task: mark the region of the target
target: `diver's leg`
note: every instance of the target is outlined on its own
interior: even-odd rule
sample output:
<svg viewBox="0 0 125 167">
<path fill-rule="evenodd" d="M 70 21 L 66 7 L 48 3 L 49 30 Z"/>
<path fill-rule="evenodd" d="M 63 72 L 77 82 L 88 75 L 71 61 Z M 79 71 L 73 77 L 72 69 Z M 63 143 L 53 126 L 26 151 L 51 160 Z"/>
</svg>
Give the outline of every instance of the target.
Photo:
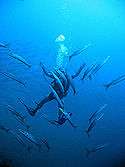
<svg viewBox="0 0 125 167">
<path fill-rule="evenodd" d="M 39 102 L 35 108 L 30 111 L 29 112 L 30 115 L 33 116 L 37 113 L 37 111 L 43 107 L 43 105 L 55 99 L 52 92 L 51 94 L 50 92 L 50 94 Z"/>
</svg>

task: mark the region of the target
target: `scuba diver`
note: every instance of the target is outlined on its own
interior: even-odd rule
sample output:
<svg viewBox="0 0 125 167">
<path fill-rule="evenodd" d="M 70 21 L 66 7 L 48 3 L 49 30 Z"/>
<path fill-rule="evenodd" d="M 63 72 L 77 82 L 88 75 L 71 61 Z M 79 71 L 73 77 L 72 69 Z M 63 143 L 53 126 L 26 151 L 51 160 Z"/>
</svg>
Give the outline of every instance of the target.
<svg viewBox="0 0 125 167">
<path fill-rule="evenodd" d="M 57 68 L 52 71 L 48 71 L 42 62 L 40 65 L 44 74 L 44 76 L 47 82 L 48 82 L 47 78 L 45 77 L 48 77 L 52 79 L 52 82 L 48 84 L 51 90 L 51 91 L 48 95 L 37 103 L 36 102 L 36 107 L 32 108 L 29 107 L 20 100 L 20 102 L 24 105 L 28 112 L 31 116 L 35 116 L 35 115 L 37 112 L 39 110 L 47 103 L 55 99 L 56 100 L 58 104 L 58 108 L 60 108 L 64 110 L 64 106 L 63 97 L 65 97 L 68 93 L 70 87 L 72 88 L 74 95 L 76 94 L 76 90 L 73 83 L 73 79 L 74 79 L 79 76 L 79 75 L 83 69 L 86 65 L 87 64 L 83 63 L 75 74 L 73 75 L 68 74 L 67 70 L 67 66 L 69 62 L 70 62 L 72 58 L 80 54 L 90 46 L 91 45 L 87 45 L 81 49 L 78 50 L 74 52 L 70 55 L 68 55 L 68 50 L 63 43 L 63 42 L 65 39 L 65 37 L 61 34 L 56 40 L 56 42 L 59 42 L 59 47 L 57 57 Z"/>
<path fill-rule="evenodd" d="M 28 112 L 31 116 L 35 116 L 35 115 L 37 112 L 39 110 L 47 103 L 55 99 L 58 103 L 58 107 L 64 109 L 64 104 L 62 100 L 68 93 L 70 86 L 72 89 L 75 96 L 76 92 L 73 82 L 73 78 L 74 79 L 79 76 L 79 75 L 85 66 L 85 63 L 83 63 L 75 74 L 71 76 L 65 70 L 60 68 L 61 69 L 55 69 L 55 71 L 53 72 L 48 72 L 44 65 L 42 63 L 40 64 L 45 75 L 46 76 L 52 79 L 54 79 L 53 80 L 50 85 L 51 91 L 49 94 L 38 103 L 36 103 L 36 107 L 34 109 L 29 107 L 20 99 L 19 100 L 24 106 L 27 110 Z M 55 94 L 56 92 L 56 96 Z"/>
</svg>

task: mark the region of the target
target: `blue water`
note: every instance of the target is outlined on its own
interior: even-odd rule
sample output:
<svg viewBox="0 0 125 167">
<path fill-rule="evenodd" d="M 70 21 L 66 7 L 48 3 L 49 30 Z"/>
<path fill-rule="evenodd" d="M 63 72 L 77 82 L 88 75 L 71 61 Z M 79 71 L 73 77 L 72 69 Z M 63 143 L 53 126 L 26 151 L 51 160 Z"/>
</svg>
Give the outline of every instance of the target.
<svg viewBox="0 0 125 167">
<path fill-rule="evenodd" d="M 39 152 L 35 147 L 30 154 L 12 135 L 0 130 L 0 159 L 11 159 L 14 166 L 29 167 L 40 166 L 48 167 L 52 166 L 57 167 L 94 167 L 105 166 L 109 167 L 120 166 L 120 162 L 124 167 L 125 149 L 125 98 L 124 89 L 125 85 L 124 81 L 115 86 L 107 91 L 105 91 L 102 85 L 125 73 L 125 49 L 124 45 L 125 39 L 125 4 L 124 0 L 76 0 L 64 0 L 60 1 L 56 0 L 52 1 L 48 0 L 44 1 L 38 0 L 0 0 L 0 42 L 9 43 L 10 48 L 23 57 L 33 66 L 30 69 L 21 63 L 9 57 L 7 53 L 6 49 L 0 48 L 0 71 L 8 72 L 13 74 L 27 83 L 26 88 L 12 80 L 0 75 L 0 123 L 14 130 L 23 127 L 12 115 L 6 108 L 6 104 L 11 105 L 19 111 L 27 116 L 27 120 L 32 127 L 31 133 L 39 138 L 47 138 L 51 148 L 49 152 L 45 151 Z M 101 63 L 107 56 L 111 56 L 109 60 L 92 80 L 81 81 L 79 76 L 75 81 L 75 86 L 77 90 L 77 94 L 73 96 L 71 90 L 68 95 L 64 100 L 66 111 L 73 112 L 72 121 L 77 124 L 80 128 L 73 129 L 68 122 L 64 126 L 57 128 L 50 124 L 40 116 L 44 111 L 49 119 L 56 119 L 57 113 L 57 103 L 53 101 L 44 106 L 36 115 L 35 117 L 31 117 L 26 111 L 23 105 L 20 104 L 17 98 L 22 98 L 26 104 L 33 107 L 35 105 L 32 101 L 38 101 L 48 94 L 50 90 L 48 84 L 45 80 L 39 66 L 41 60 L 49 69 L 53 69 L 56 61 L 57 51 L 55 40 L 59 34 L 64 34 L 66 38 L 65 43 L 71 53 L 89 43 L 92 43 L 92 46 L 88 48 L 85 52 L 73 59 L 70 66 L 70 73 L 76 72 L 81 63 L 85 61 L 89 67 L 94 61 Z M 99 121 L 90 138 L 85 134 L 90 114 L 95 111 L 104 104 L 109 104 L 105 110 L 105 114 L 103 119 Z M 108 146 L 101 151 L 94 153 L 88 158 L 86 158 L 84 148 L 98 145 L 108 143 Z"/>
</svg>

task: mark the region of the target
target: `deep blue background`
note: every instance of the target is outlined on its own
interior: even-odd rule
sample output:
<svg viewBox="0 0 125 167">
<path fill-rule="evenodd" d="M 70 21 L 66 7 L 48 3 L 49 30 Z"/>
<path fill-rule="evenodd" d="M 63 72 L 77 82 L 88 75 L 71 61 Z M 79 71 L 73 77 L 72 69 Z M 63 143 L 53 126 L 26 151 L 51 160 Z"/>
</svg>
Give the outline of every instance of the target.
<svg viewBox="0 0 125 167">
<path fill-rule="evenodd" d="M 27 114 L 28 119 L 32 126 L 32 133 L 39 137 L 47 137 L 52 148 L 49 153 L 44 152 L 40 153 L 34 150 L 32 154 L 28 154 L 26 150 L 11 136 L 3 132 L 0 132 L 0 151 L 6 156 L 13 159 L 14 163 L 23 166 L 49 166 L 72 167 L 112 166 L 125 156 L 125 92 L 125 83 L 123 82 L 106 92 L 103 88 L 102 84 L 115 78 L 116 77 L 125 73 L 125 2 L 121 0 L 73 0 L 46 0 L 45 2 L 41 0 L 0 0 L 0 41 L 9 43 L 16 53 L 23 56 L 32 66 L 31 70 L 13 59 L 9 58 L 4 48 L 0 50 L 0 70 L 10 72 L 16 75 L 23 80 L 27 82 L 27 88 L 22 87 L 13 81 L 0 76 L 0 119 L 3 124 L 12 128 L 19 126 L 12 116 L 3 105 L 10 104 L 17 108 L 21 112 L 26 114 L 24 107 L 18 103 L 17 97 L 22 97 L 28 105 L 33 106 L 32 100 L 41 100 L 49 91 L 48 85 L 41 74 L 38 62 L 42 61 L 50 68 L 54 67 L 56 60 L 56 49 L 55 38 L 62 33 L 65 35 L 66 39 L 65 43 L 71 52 L 91 42 L 92 46 L 83 54 L 74 59 L 71 64 L 71 71 L 75 72 L 83 60 L 89 65 L 94 61 L 101 62 L 108 56 L 111 56 L 109 60 L 92 81 L 81 82 L 79 78 L 75 82 L 78 93 L 75 97 L 70 93 L 65 99 L 66 111 L 73 112 L 72 120 L 81 127 L 75 132 L 68 123 L 63 128 L 56 128 L 48 124 L 41 116 L 42 111 L 46 112 L 49 118 L 55 118 L 57 110 L 55 102 L 50 103 L 43 108 L 33 119 Z M 87 122 L 89 115 L 105 103 L 109 104 L 105 113 L 104 119 L 99 122 L 90 139 L 85 135 L 84 131 L 87 126 Z M 84 154 L 84 147 L 104 143 L 109 143 L 109 146 L 102 151 L 95 154 L 87 160 Z"/>
</svg>

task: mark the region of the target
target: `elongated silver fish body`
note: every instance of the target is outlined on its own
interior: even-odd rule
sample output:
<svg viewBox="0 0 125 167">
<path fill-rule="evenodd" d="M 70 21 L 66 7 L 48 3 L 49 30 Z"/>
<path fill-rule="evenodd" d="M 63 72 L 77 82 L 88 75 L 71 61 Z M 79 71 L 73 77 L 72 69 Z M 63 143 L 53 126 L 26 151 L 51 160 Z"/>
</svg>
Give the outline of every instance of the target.
<svg viewBox="0 0 125 167">
<path fill-rule="evenodd" d="M 64 93 L 64 88 L 58 76 L 53 72 L 52 73 L 52 74 L 56 82 L 57 82 L 60 89 L 63 95 Z"/>
</svg>

